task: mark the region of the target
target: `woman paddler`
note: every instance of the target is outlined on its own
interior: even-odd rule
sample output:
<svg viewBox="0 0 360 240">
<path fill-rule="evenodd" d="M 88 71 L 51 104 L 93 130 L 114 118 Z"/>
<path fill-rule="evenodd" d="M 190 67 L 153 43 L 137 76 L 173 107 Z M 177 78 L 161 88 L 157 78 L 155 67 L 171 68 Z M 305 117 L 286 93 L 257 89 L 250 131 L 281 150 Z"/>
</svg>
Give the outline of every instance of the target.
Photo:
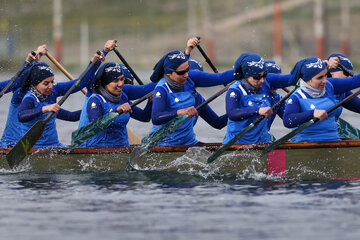
<svg viewBox="0 0 360 240">
<path fill-rule="evenodd" d="M 302 141 L 323 141 L 340 140 L 337 128 L 336 117 L 340 114 L 341 110 L 339 107 L 328 115 L 326 111 L 337 103 L 336 94 L 341 94 L 351 90 L 360 86 L 360 75 L 343 79 L 337 78 L 331 78 L 327 79 L 327 68 L 325 62 L 316 57 L 312 57 L 301 60 L 297 63 L 291 72 L 291 77 L 294 82 L 301 77 L 300 88 L 288 99 L 283 118 L 284 125 L 289 128 L 294 128 L 314 118 L 318 118 L 320 121 L 306 128 L 296 135 L 291 141 L 299 142 Z"/>
<path fill-rule="evenodd" d="M 3 133 L 0 143 L 0 147 L 3 148 L 14 145 L 21 137 L 20 123 L 19 123 L 17 115 L 20 104 L 26 92 L 20 90 L 21 85 L 23 82 L 25 74 L 21 74 L 17 80 L 12 84 L 13 95 L 10 102 L 7 119 Z M 45 54 L 47 50 L 46 45 L 42 45 L 35 51 L 35 57 L 29 52 L 23 67 L 32 57 L 33 61 L 37 62 L 43 54 Z M 25 73 L 28 68 L 29 69 L 31 65 L 29 65 L 24 71 Z"/>
<path fill-rule="evenodd" d="M 271 91 L 273 89 L 281 88 L 296 84 L 296 82 L 290 82 L 290 74 L 283 75 L 271 73 L 268 74 L 263 58 L 257 54 L 251 53 L 243 53 L 236 61 L 234 66 L 235 74 L 234 79 L 239 80 L 229 88 L 226 95 L 226 112 L 228 116 L 228 122 L 227 131 L 223 143 L 225 144 L 233 138 L 244 129 L 261 116 L 268 118 L 273 114 L 271 107 L 273 103 Z M 270 141 L 270 136 L 269 131 L 268 120 L 267 119 L 260 122 L 260 123 L 244 134 L 236 143 L 266 143 Z"/>
<path fill-rule="evenodd" d="M 203 118 L 209 125 L 216 129 L 221 129 L 227 125 L 227 115 L 225 114 L 221 115 L 223 116 L 218 116 L 212 109 L 208 104 L 198 110 L 198 112 L 199 116 Z M 199 71 L 203 71 L 203 67 L 200 61 L 196 60 L 197 59 L 190 58 L 188 61 L 191 70 Z M 204 102 L 205 100 L 203 96 L 198 92 L 195 93 L 196 102 L 196 106 L 197 106 Z M 194 120 L 194 126 L 196 123 L 198 118 L 193 116 Z"/>
<path fill-rule="evenodd" d="M 57 97 L 65 95 L 67 92 L 77 80 L 77 79 L 67 82 L 54 83 L 54 75 L 52 69 L 44 62 L 34 64 L 29 70 L 25 82 L 24 90 L 29 88 L 26 93 L 20 105 L 18 115 L 18 119 L 21 123 L 21 130 L 22 136 L 38 121 L 45 118 L 49 112 L 55 112 L 51 119 L 47 122 L 42 135 L 34 146 L 35 148 L 42 147 L 64 146 L 59 142 L 58 138 L 55 120 L 59 112 L 61 114 L 63 119 L 71 119 L 74 117 L 78 117 L 79 111 L 73 113 L 67 111 L 61 110 L 60 106 L 56 103 Z M 100 64 L 99 62 L 87 73 L 85 77 L 73 91 L 72 93 L 79 91 L 87 85 L 93 78 L 95 72 Z M 90 62 L 94 61 L 96 57 L 101 57 L 96 53 Z"/>
<path fill-rule="evenodd" d="M 150 121 L 152 102 L 150 98 L 144 110 L 135 106 L 131 108 L 130 106 L 131 102 L 130 99 L 135 99 L 140 98 L 153 90 L 155 86 L 154 83 L 138 86 L 128 84 L 124 85 L 125 78 L 123 68 L 118 64 L 113 62 L 109 62 L 102 65 L 96 74 L 92 89 L 93 93 L 87 101 L 86 108 L 81 115 L 79 127 L 80 128 L 110 112 L 117 112 L 122 111 L 123 113 L 118 116 L 109 128 L 107 128 L 80 145 L 82 147 L 104 147 L 125 146 L 129 146 L 128 135 L 126 126 L 129 121 L 130 117 L 140 121 L 146 122 Z"/>
<path fill-rule="evenodd" d="M 196 108 L 195 87 L 208 87 L 226 84 L 232 81 L 234 71 L 230 70 L 223 73 L 208 73 L 194 70 L 190 70 L 188 58 L 184 53 L 179 50 L 173 50 L 162 57 L 155 66 L 153 74 L 150 78 L 153 82 L 157 82 L 154 92 L 154 101 L 151 118 L 154 125 L 150 133 L 154 131 L 177 116 L 185 114 L 189 116 L 182 125 L 174 132 L 169 135 L 158 144 L 161 145 L 186 145 L 197 144 L 196 136 L 193 129 L 195 117 L 199 116 Z M 187 50 L 191 49 L 199 43 L 199 39 L 193 38 L 188 43 Z"/>
<path fill-rule="evenodd" d="M 340 63 L 344 68 L 341 68 L 337 65 L 329 69 L 328 74 L 328 78 L 346 78 L 354 76 L 353 69 L 353 65 L 350 59 L 346 56 L 338 53 L 333 53 L 328 58 L 329 62 L 331 58 L 337 58 Z M 339 126 L 338 128 L 340 137 L 343 139 L 359 139 L 360 135 L 360 130 L 356 128 L 346 121 L 339 117 L 342 111 L 339 111 L 339 116 L 336 116 Z M 355 97 L 346 103 L 341 107 L 338 107 L 342 110 L 342 107 L 353 112 L 360 113 L 360 97 Z M 336 94 L 336 99 L 339 101 L 354 93 L 351 91 L 340 94 Z"/>
</svg>

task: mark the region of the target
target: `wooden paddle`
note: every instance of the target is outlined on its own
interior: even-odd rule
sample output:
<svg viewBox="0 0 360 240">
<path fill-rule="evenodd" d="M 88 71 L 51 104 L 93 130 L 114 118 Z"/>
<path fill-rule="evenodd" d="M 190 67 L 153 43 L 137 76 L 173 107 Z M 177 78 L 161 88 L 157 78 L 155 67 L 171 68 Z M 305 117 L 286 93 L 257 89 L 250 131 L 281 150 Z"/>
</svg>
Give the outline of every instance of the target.
<svg viewBox="0 0 360 240">
<path fill-rule="evenodd" d="M 72 137 L 71 150 L 77 147 L 82 143 L 94 136 L 98 133 L 108 128 L 114 121 L 117 117 L 123 113 L 122 111 L 118 112 L 111 112 L 106 114 L 84 126 L 79 129 L 75 130 L 72 134 Z M 137 105 L 145 100 L 153 94 L 153 91 L 132 103 L 130 106 L 133 107 Z"/>
<path fill-rule="evenodd" d="M 13 77 L 9 82 L 3 89 L 0 93 L 0 98 L 8 91 L 11 86 L 22 73 L 28 66 L 32 65 L 32 63 L 36 60 L 32 58 L 30 58 L 24 65 Z M 33 51 L 31 51 L 31 54 L 34 56 L 37 54 Z"/>
<path fill-rule="evenodd" d="M 18 165 L 27 155 L 29 151 L 35 144 L 41 136 L 45 128 L 46 123 L 49 121 L 55 112 L 50 112 L 45 118 L 36 122 L 25 134 L 15 145 L 9 152 L 6 156 L 9 166 L 12 168 Z M 79 78 L 71 87 L 61 99 L 57 104 L 61 106 L 70 95 L 72 92 L 80 83 L 91 69 L 97 64 L 100 58 L 96 58 L 92 63 L 82 74 Z M 100 54 L 100 52 L 97 53 Z"/>
<path fill-rule="evenodd" d="M 262 121 L 262 120 L 266 117 L 262 115 L 254 121 L 239 133 L 227 143 L 207 158 L 207 163 L 211 163 L 231 146 L 236 142 L 244 135 L 254 127 Z M 299 85 L 300 80 L 299 80 L 294 89 L 291 91 L 279 101 L 272 106 L 271 109 L 273 110 L 280 106 L 281 104 L 289 98 L 291 94 L 295 92 Z"/>
<path fill-rule="evenodd" d="M 314 118 L 310 120 L 297 128 L 276 141 L 265 148 L 264 148 L 262 153 L 265 154 L 266 154 L 277 148 L 280 145 L 284 143 L 294 136 L 300 132 L 304 129 L 310 126 L 319 121 L 319 119 L 318 118 Z M 345 98 L 341 101 L 326 111 L 327 113 L 328 114 L 329 114 L 345 103 L 351 100 L 360 94 L 360 90 L 359 90 Z"/>
<path fill-rule="evenodd" d="M 82 128 L 75 130 L 72 134 L 72 140 L 71 149 L 78 147 L 82 143 L 109 127 L 113 122 L 122 112 L 110 112 L 82 127 Z M 144 85 L 144 84 L 130 66 L 120 53 L 115 47 L 113 50 L 120 59 L 131 73 L 140 85 Z M 129 128 L 127 128 L 128 132 L 129 140 L 130 144 L 140 144 L 141 142 L 140 138 L 133 133 Z M 135 106 L 144 101 L 153 94 L 153 91 L 134 102 L 130 105 L 131 107 Z"/>
<path fill-rule="evenodd" d="M 133 162 L 140 157 L 147 153 L 151 148 L 155 146 L 161 141 L 169 135 L 177 130 L 189 117 L 185 114 L 186 115 L 180 115 L 176 117 L 162 126 L 162 127 L 156 130 L 150 134 L 144 137 L 141 142 L 141 145 L 134 148 L 127 163 L 127 169 L 134 169 L 134 165 Z M 219 91 L 202 103 L 195 108 L 198 110 L 212 101 L 225 92 L 226 92 L 231 85 L 237 81 L 235 80 Z"/>
<path fill-rule="evenodd" d="M 45 54 L 52 63 L 66 76 L 69 80 L 73 80 L 75 79 L 61 64 L 47 51 Z M 86 94 L 86 90 L 84 89 L 83 89 L 80 91 L 84 94 Z"/>
</svg>

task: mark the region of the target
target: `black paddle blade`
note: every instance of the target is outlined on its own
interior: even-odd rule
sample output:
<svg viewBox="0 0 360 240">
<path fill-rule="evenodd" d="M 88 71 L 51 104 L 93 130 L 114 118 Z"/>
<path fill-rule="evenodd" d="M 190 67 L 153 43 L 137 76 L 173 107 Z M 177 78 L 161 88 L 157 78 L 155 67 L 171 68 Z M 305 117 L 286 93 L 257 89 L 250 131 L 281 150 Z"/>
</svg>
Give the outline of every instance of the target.
<svg viewBox="0 0 360 240">
<path fill-rule="evenodd" d="M 16 144 L 9 152 L 6 156 L 7 161 L 10 167 L 13 168 L 19 165 L 22 160 L 27 156 L 29 151 L 35 144 L 41 136 L 45 128 L 47 121 L 41 120 L 40 120 L 34 124 L 26 133 Z"/>
</svg>

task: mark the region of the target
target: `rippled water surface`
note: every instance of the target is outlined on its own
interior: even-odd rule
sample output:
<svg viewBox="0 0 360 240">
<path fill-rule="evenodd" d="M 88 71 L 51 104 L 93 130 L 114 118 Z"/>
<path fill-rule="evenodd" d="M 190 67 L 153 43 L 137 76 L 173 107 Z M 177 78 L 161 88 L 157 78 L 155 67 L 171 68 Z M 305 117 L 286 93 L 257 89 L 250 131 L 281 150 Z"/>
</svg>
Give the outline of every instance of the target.
<svg viewBox="0 0 360 240">
<path fill-rule="evenodd" d="M 213 239 L 357 239 L 360 235 L 359 209 L 360 185 L 357 181 L 297 182 L 275 182 L 259 178 L 242 180 L 230 179 L 220 181 L 206 180 L 201 177 L 174 173 L 114 172 L 31 172 L 4 173 L 0 174 L 0 227 L 0 236 L 4 239 Z"/>
<path fill-rule="evenodd" d="M 170 172 L 154 171 L 114 171 L 78 170 L 38 172 L 30 168 L 14 171 L 0 169 L 0 239 L 85 239 L 89 240 L 96 239 L 360 239 L 360 181 L 323 181 L 317 180 L 307 181 L 296 179 L 283 179 L 268 177 L 260 173 L 250 175 L 234 174 L 236 175 L 222 174 L 207 175 L 195 170 Z M 206 142 L 221 142 L 226 130 L 211 130 L 203 121 L 199 119 L 196 129 L 199 140 Z M 69 144 L 71 132 L 77 128 L 77 123 L 69 123 L 58 121 L 59 136 L 62 143 Z M 141 138 L 147 134 L 152 125 L 131 121 L 129 125 Z M 64 108 L 71 110 L 81 109 L 82 94 L 77 94 L 65 103 Z M 8 102 L 11 96 L 5 96 L 1 100 L 1 133 L 5 124 Z M 287 132 L 277 120 L 273 129 L 276 136 L 282 136 Z M 212 106 L 219 114 L 224 113 L 223 99 L 219 98 Z M 343 115 L 353 124 L 358 124 L 356 116 L 346 113 Z M 219 89 L 213 89 L 206 92 L 199 90 L 206 98 Z M 174 161 L 172 167 L 176 167 L 178 163 Z"/>
</svg>

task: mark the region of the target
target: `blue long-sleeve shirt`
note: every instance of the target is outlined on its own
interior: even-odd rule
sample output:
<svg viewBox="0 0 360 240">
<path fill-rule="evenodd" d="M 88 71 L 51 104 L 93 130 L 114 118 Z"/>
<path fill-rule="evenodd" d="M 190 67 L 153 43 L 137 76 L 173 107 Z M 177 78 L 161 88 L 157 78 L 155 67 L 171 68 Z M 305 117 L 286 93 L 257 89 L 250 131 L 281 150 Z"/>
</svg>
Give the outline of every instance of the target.
<svg viewBox="0 0 360 240">
<path fill-rule="evenodd" d="M 17 89 L 21 87 L 23 80 L 23 76 L 26 71 L 31 65 L 28 66 L 28 67 L 24 69 L 23 73 L 18 76 L 18 77 L 10 87 L 5 93 L 12 92 L 13 92 Z M 4 81 L 0 82 L 0 91 L 2 91 L 12 79 L 11 79 Z M 25 61 L 21 67 L 22 69 L 24 66 L 27 62 Z"/>
<path fill-rule="evenodd" d="M 189 71 L 189 77 L 196 87 L 209 87 L 224 84 L 230 83 L 233 79 L 234 75 L 234 69 L 219 73 L 209 73 L 200 71 L 192 70 Z M 152 121 L 154 125 L 161 125 L 166 123 L 171 120 L 177 116 L 177 110 L 169 111 L 165 111 L 167 103 L 166 101 L 167 97 L 167 92 L 162 88 L 156 88 L 155 91 L 161 94 L 162 98 L 158 98 L 154 97 L 154 101 L 152 113 Z M 177 90 L 170 89 L 175 92 Z"/>
<path fill-rule="evenodd" d="M 19 109 L 18 118 L 20 122 L 27 122 L 32 120 L 38 117 L 42 114 L 42 107 L 35 108 L 35 103 L 33 98 L 28 97 L 28 98 L 23 99 Z M 78 79 L 67 82 L 63 82 L 57 83 L 53 86 L 52 92 L 50 94 L 45 100 L 46 103 L 51 104 L 56 103 L 57 97 L 65 95 L 66 93 L 73 85 Z M 72 92 L 73 93 L 79 91 L 87 85 L 88 85 L 89 81 L 92 81 L 95 73 L 100 64 L 97 64 L 88 72 L 84 78 L 80 83 Z"/>
<path fill-rule="evenodd" d="M 241 108 L 239 102 L 241 98 L 242 94 L 240 89 L 232 89 L 232 91 L 228 91 L 226 99 L 226 111 L 229 118 L 234 121 L 241 121 L 252 117 L 259 114 L 259 107 L 255 107 Z M 289 74 L 282 75 L 269 73 L 267 76 L 265 81 L 269 84 L 272 89 L 281 88 L 286 87 L 290 85 L 294 85 L 296 83 L 290 83 L 289 80 L 291 75 Z M 230 97 L 230 94 L 234 95 Z"/>
<path fill-rule="evenodd" d="M 88 117 L 90 122 L 95 120 L 103 116 L 104 114 L 103 115 L 104 110 L 101 103 L 99 99 L 95 98 L 91 98 L 88 103 L 87 108 Z M 143 122 L 147 122 L 150 121 L 150 116 L 151 112 L 152 102 L 149 101 L 144 109 L 138 108 L 140 107 L 134 106 L 132 108 L 132 112 L 130 112 L 130 117 Z M 96 108 L 92 107 L 95 104 L 97 106 Z M 121 105 L 125 103 L 123 103 L 118 104 Z M 128 103 L 131 104 L 130 100 Z"/>
<path fill-rule="evenodd" d="M 298 98 L 292 95 L 288 101 L 291 101 L 291 104 L 286 105 L 284 114 L 283 118 L 283 122 L 285 127 L 290 128 L 296 127 L 307 121 L 311 120 L 313 118 L 314 110 L 304 111 L 306 112 L 301 112 L 300 105 Z M 339 94 L 347 92 L 351 90 L 360 86 L 360 74 L 353 77 L 345 78 L 329 78 L 327 81 L 333 85 L 334 93 L 332 94 Z M 348 103 L 351 105 L 353 103 Z M 353 100 L 356 101 L 358 100 Z"/>
<path fill-rule="evenodd" d="M 214 128 L 219 129 L 221 129 L 227 125 L 227 115 L 225 114 L 221 116 L 218 116 L 212 109 L 208 104 L 207 104 L 198 110 L 199 116 L 201 116 L 208 124 Z M 196 100 L 196 106 L 197 106 L 204 102 L 205 100 L 200 93 L 197 93 Z M 196 122 L 196 120 L 194 123 L 195 126 Z"/>
</svg>

